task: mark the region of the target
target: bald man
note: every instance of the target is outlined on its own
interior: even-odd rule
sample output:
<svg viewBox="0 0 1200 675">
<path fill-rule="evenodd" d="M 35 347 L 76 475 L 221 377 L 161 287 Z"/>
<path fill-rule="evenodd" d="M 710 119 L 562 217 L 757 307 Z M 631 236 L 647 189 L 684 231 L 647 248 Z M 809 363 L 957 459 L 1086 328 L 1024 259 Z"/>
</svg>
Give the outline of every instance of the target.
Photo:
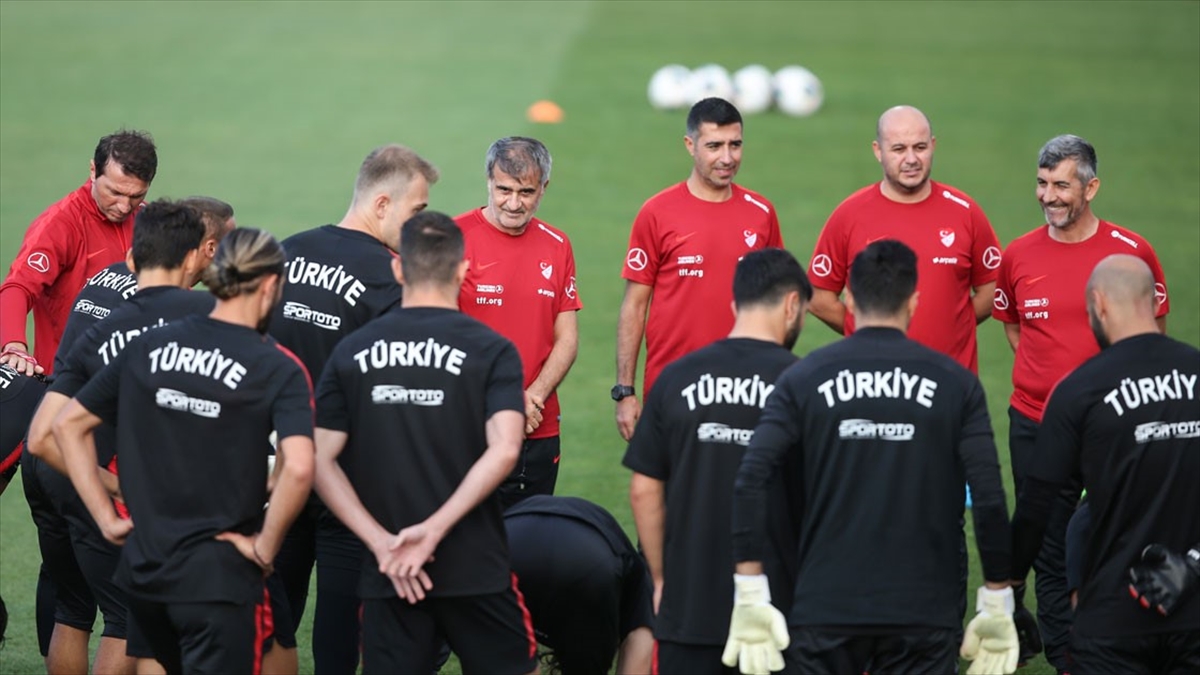
<svg viewBox="0 0 1200 675">
<path fill-rule="evenodd" d="M 912 320 L 909 337 L 952 358 L 977 374 L 976 324 L 989 317 L 1001 251 L 997 237 L 984 212 L 967 194 L 930 178 L 936 141 L 927 116 L 912 106 L 898 106 L 885 111 L 879 119 L 872 148 L 883 170 L 883 179 L 851 194 L 830 215 L 818 240 L 808 270 L 815 292 L 808 310 L 838 333 L 851 334 L 855 324 L 840 296 L 846 286 L 849 264 L 870 242 L 886 238 L 900 240 L 918 254 L 918 290 L 920 304 Z"/>
<path fill-rule="evenodd" d="M 1079 473 L 1088 492 L 1093 520 L 1065 669 L 1071 672 L 1200 672 L 1200 602 L 1179 592 L 1200 582 L 1200 504 L 1194 488 L 1200 469 L 1200 350 L 1162 335 L 1156 317 L 1155 279 L 1150 266 L 1138 256 L 1118 253 L 1104 258 L 1093 270 L 1085 289 L 1090 325 L 1102 350 L 1063 379 L 1050 395 L 1037 437 L 1036 448 L 1013 518 L 1013 583 L 1022 584 L 1039 550 L 1058 491 Z M 1133 595 L 1145 594 L 1143 604 L 1130 597 L 1130 566 L 1135 568 Z M 1165 583 L 1174 592 L 1161 592 Z"/>
</svg>

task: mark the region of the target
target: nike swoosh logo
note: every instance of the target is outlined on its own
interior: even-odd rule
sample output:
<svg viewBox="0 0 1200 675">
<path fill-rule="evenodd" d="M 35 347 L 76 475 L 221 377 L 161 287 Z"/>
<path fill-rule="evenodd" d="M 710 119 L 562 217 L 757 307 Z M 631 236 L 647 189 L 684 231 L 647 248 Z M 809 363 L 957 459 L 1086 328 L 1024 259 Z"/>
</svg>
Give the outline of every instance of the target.
<svg viewBox="0 0 1200 675">
<path fill-rule="evenodd" d="M 692 232 L 687 234 L 681 235 L 675 235 L 675 243 L 678 244 L 682 243 L 694 236 L 698 232 Z"/>
<path fill-rule="evenodd" d="M 102 250 L 89 254 L 85 257 L 88 259 L 91 259 L 106 252 L 108 250 L 106 249 L 102 249 Z"/>
<path fill-rule="evenodd" d="M 495 261 L 485 264 L 479 264 L 476 270 L 481 272 L 497 264 L 500 261 Z"/>
<path fill-rule="evenodd" d="M 1026 285 L 1032 285 L 1042 280 L 1049 275 L 1043 275 L 1024 280 Z"/>
</svg>

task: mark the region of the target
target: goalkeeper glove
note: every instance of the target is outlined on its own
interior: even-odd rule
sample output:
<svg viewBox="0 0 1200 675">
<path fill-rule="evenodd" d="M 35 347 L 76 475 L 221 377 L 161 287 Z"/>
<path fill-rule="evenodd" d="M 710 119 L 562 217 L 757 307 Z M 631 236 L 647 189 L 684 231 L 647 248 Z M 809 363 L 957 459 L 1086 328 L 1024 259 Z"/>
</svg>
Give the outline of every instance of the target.
<svg viewBox="0 0 1200 675">
<path fill-rule="evenodd" d="M 1043 650 L 1043 645 L 1037 623 L 1033 615 L 1024 605 L 1023 601 L 1026 588 L 1026 583 L 1013 584 L 1014 602 L 1013 622 L 1016 628 L 1020 647 L 1018 659 L 1018 666 L 1023 666 Z"/>
<path fill-rule="evenodd" d="M 729 667 L 738 666 L 741 673 L 748 675 L 768 675 L 772 671 L 782 670 L 784 666 L 782 651 L 790 643 L 786 621 L 782 613 L 770 603 L 770 591 L 767 577 L 763 575 L 742 575 L 734 574 L 735 593 L 729 635 L 722 657 L 723 664 Z"/>
<path fill-rule="evenodd" d="M 1145 608 L 1155 608 L 1162 616 L 1167 616 L 1196 591 L 1200 581 L 1200 546 L 1192 548 L 1182 555 L 1174 552 L 1159 544 L 1151 544 L 1142 551 L 1141 564 L 1132 566 L 1129 571 L 1131 582 L 1129 589 L 1131 594 Z"/>
<path fill-rule="evenodd" d="M 966 675 L 1008 675 L 1016 670 L 1019 652 L 1019 642 L 1016 628 L 1013 620 L 1014 598 L 1012 589 L 992 590 L 981 586 L 977 593 L 977 614 L 968 625 L 965 631 L 960 653 L 962 657 L 972 661 Z"/>
</svg>

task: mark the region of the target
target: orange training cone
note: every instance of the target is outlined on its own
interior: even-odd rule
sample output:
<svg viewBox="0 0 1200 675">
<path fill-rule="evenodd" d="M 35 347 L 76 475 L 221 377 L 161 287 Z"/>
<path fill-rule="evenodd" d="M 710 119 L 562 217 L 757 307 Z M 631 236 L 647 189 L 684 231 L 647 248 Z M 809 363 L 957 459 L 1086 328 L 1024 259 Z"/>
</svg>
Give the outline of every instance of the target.
<svg viewBox="0 0 1200 675">
<path fill-rule="evenodd" d="M 541 124 L 556 124 L 562 122 L 564 117 L 564 113 L 561 107 L 552 101 L 546 100 L 540 100 L 531 105 L 527 111 L 527 117 L 530 122 Z"/>
</svg>

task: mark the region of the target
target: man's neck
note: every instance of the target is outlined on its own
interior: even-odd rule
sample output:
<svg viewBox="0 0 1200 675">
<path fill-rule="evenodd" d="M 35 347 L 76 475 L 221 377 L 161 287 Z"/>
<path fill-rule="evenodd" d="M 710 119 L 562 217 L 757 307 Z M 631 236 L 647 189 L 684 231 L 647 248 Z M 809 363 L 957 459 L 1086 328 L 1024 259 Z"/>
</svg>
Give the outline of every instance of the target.
<svg viewBox="0 0 1200 675">
<path fill-rule="evenodd" d="M 741 311 L 736 316 L 734 325 L 727 337 L 731 339 L 754 339 L 781 345 L 783 340 L 786 329 L 780 325 L 781 321 L 777 321 L 771 316 L 759 312 L 749 311 Z"/>
<path fill-rule="evenodd" d="M 385 243 L 383 239 L 382 234 L 377 223 L 372 220 L 365 217 L 357 211 L 352 206 L 340 222 L 336 223 L 336 227 L 342 228 L 363 233 L 368 235 L 375 239 Z"/>
<path fill-rule="evenodd" d="M 1064 228 L 1057 228 L 1050 225 L 1048 230 L 1050 238 L 1063 243 L 1079 243 L 1092 237 L 1098 231 L 1100 219 L 1089 210 L 1080 216 L 1075 222 Z"/>
<path fill-rule="evenodd" d="M 703 201 L 710 202 L 722 202 L 727 201 L 732 197 L 733 191 L 732 184 L 723 188 L 717 188 L 704 181 L 694 170 L 686 182 L 687 189 L 695 197 Z"/>
<path fill-rule="evenodd" d="M 180 288 L 186 288 L 185 282 L 186 276 L 182 268 L 171 269 L 161 268 L 155 268 L 139 272 L 136 276 L 138 289 L 142 290 L 155 287 L 172 286 Z"/>
<path fill-rule="evenodd" d="M 854 314 L 856 329 L 869 328 L 889 328 L 898 330 L 907 334 L 909 319 L 903 315 L 889 316 L 864 315 Z"/>
<path fill-rule="evenodd" d="M 932 184 L 930 180 L 926 180 L 916 191 L 907 191 L 898 189 L 885 179 L 880 184 L 881 193 L 884 197 L 893 202 L 909 204 L 922 202 L 930 196 L 932 192 Z"/>
<path fill-rule="evenodd" d="M 433 284 L 425 285 L 405 285 L 401 303 L 402 308 L 427 308 L 458 309 L 458 286 L 451 288 Z"/>
</svg>

